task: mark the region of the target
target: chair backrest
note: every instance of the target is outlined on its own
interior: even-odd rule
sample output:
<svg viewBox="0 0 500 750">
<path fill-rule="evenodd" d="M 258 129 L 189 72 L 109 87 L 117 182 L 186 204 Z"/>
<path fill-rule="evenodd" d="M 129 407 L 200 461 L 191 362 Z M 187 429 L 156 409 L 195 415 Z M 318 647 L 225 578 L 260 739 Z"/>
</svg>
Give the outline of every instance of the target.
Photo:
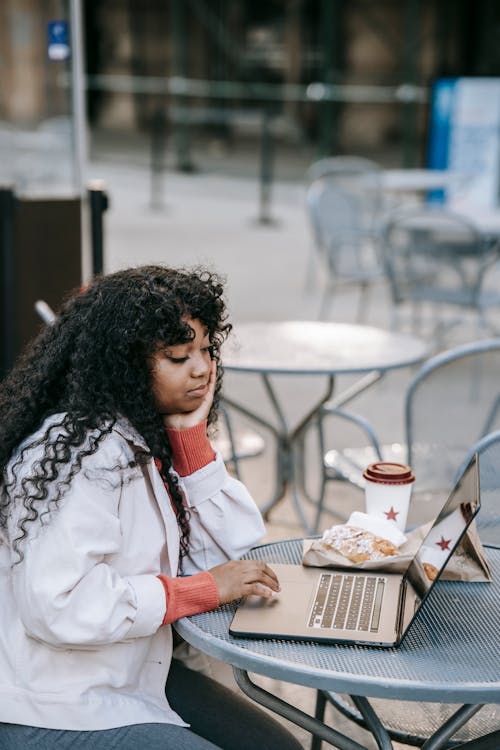
<svg viewBox="0 0 500 750">
<path fill-rule="evenodd" d="M 457 473 L 458 476 L 476 451 L 479 455 L 481 506 L 476 522 L 482 542 L 500 548 L 500 430 L 497 430 L 483 437 L 473 445 Z"/>
<path fill-rule="evenodd" d="M 325 179 L 332 183 L 346 194 L 351 196 L 355 199 L 360 222 L 366 231 L 377 229 L 384 206 L 384 195 L 382 187 L 382 168 L 379 164 L 363 157 L 349 156 L 336 156 L 322 159 L 312 164 L 307 173 L 309 183 L 319 179 Z"/>
<path fill-rule="evenodd" d="M 362 230 L 359 206 L 356 198 L 344 192 L 328 180 L 324 179 L 318 179 L 309 186 L 306 192 L 306 205 L 315 236 L 321 246 L 327 247 L 333 239 L 344 237 L 357 237 Z"/>
<path fill-rule="evenodd" d="M 407 390 L 405 410 L 406 436 L 408 451 L 407 460 L 414 470 L 416 477 L 414 499 L 429 500 L 429 517 L 433 516 L 437 502 L 443 501 L 453 485 L 458 470 L 473 445 L 487 434 L 500 429 L 500 338 L 477 341 L 443 352 L 427 361 L 415 374 Z"/>
<path fill-rule="evenodd" d="M 382 249 L 387 277 L 391 286 L 393 300 L 396 304 L 409 300 L 438 302 L 473 307 L 477 306 L 489 250 L 479 231 L 473 224 L 462 217 L 442 208 L 413 209 L 395 214 L 387 220 L 382 231 Z"/>
<path fill-rule="evenodd" d="M 358 175 L 373 172 L 378 173 L 382 171 L 382 167 L 376 162 L 364 157 L 344 155 L 346 156 L 338 156 L 321 158 L 309 166 L 306 175 L 306 179 L 310 182 L 323 177 L 339 177 L 343 174 L 350 175 Z"/>
<path fill-rule="evenodd" d="M 315 241 L 316 246 L 325 256 L 331 271 L 339 277 L 356 277 L 366 275 L 366 279 L 381 269 L 374 244 L 367 242 L 368 233 L 363 225 L 363 210 L 358 196 L 345 192 L 328 179 L 320 179 L 312 183 L 306 191 L 306 206 Z"/>
</svg>

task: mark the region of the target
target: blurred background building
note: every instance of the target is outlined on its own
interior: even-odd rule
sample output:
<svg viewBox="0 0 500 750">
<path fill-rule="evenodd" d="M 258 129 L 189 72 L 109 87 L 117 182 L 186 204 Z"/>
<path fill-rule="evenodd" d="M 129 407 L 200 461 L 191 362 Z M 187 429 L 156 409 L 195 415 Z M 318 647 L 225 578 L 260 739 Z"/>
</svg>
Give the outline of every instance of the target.
<svg viewBox="0 0 500 750">
<path fill-rule="evenodd" d="M 34 305 L 41 299 L 57 310 L 66 292 L 87 282 L 93 274 L 145 262 L 211 266 L 224 275 L 232 322 L 313 320 L 320 317 L 321 300 L 335 274 L 306 212 L 306 172 L 321 156 L 354 155 L 375 160 L 381 172 L 413 173 L 412 167 L 457 167 L 429 162 L 435 82 L 482 79 L 467 100 L 468 110 L 459 121 L 462 140 L 454 151 L 465 152 L 459 189 L 470 184 L 469 171 L 486 183 L 494 220 L 480 225 L 481 238 L 496 251 L 492 288 L 496 296 L 496 336 L 500 330 L 500 243 L 500 2 L 496 0 L 0 0 L 0 376 L 7 372 L 22 347 L 43 325 Z M 475 400 L 480 392 L 495 415 L 499 404 L 494 368 L 473 361 L 474 388 L 463 378 L 475 419 L 449 383 L 448 369 L 419 418 L 456 447 L 468 439 L 482 413 Z M 405 445 L 404 401 L 412 371 L 403 367 L 357 397 L 355 410 L 375 426 L 382 446 Z M 425 308 L 419 331 L 434 349 L 492 334 L 461 306 L 445 313 Z M 265 450 L 249 450 L 243 476 L 255 498 L 266 500 L 274 489 L 277 455 L 271 432 L 254 434 L 264 423 L 238 420 L 233 424 Z M 295 378 L 276 375 L 288 425 L 298 425 L 320 396 L 317 375 Z M 267 419 L 274 419 L 268 390 L 249 373 L 226 373 L 225 393 Z M 364 321 L 384 329 L 393 325 L 396 307 L 384 274 L 370 286 Z M 328 300 L 327 319 L 351 323 L 359 317 L 362 283 L 358 274 L 353 283 L 338 286 Z M 365 433 L 325 417 L 325 444 L 331 461 L 339 451 L 366 448 Z M 406 190 L 381 190 L 380 213 L 404 203 L 424 205 L 429 193 L 450 191 L 445 183 Z M 267 525 L 268 538 L 296 537 L 303 532 L 288 494 Z M 361 490 L 351 482 L 328 481 L 330 514 L 360 508 Z M 271 690 L 307 711 L 314 711 L 314 691 L 275 682 Z M 312 479 L 336 476 L 320 451 L 308 447 Z M 454 234 L 444 249 L 445 260 L 459 247 L 466 263 L 468 243 Z M 345 202 L 340 211 L 325 210 L 334 235 L 342 224 Z M 447 421 L 443 393 L 461 403 Z M 335 377 L 339 393 L 353 385 L 353 375 Z M 481 213 L 470 199 L 470 213 L 476 221 Z M 306 731 L 299 734 L 305 748 L 311 745 Z M 425 266 L 424 281 L 438 277 Z M 369 229 L 382 227 L 379 213 Z M 446 465 L 433 446 L 439 467 Z M 413 314 L 407 322 L 414 327 L 419 322 Z M 437 339 L 438 329 L 450 338 Z"/>
<path fill-rule="evenodd" d="M 341 153 L 375 154 L 387 166 L 418 166 L 425 163 L 430 92 L 434 79 L 445 76 L 492 76 L 500 73 L 500 5 L 493 0 L 276 0 L 256 2 L 245 0 L 87 0 L 81 3 L 88 121 L 92 133 L 105 132 L 119 136 L 157 133 L 168 138 L 175 151 L 175 167 L 186 171 L 202 168 L 204 159 L 218 160 L 255 151 L 261 142 L 263 129 L 269 127 L 279 146 L 308 162 L 319 155 Z M 48 22 L 68 18 L 70 0 L 4 0 L 0 7 L 1 79 L 0 120 L 16 127 L 33 128 L 42 121 L 68 114 L 68 88 L 60 85 L 68 60 L 47 55 Z"/>
<path fill-rule="evenodd" d="M 351 154 L 376 160 L 381 167 L 421 167 L 429 165 L 429 127 L 435 81 L 493 78 L 498 103 L 480 125 L 491 129 L 500 118 L 500 4 L 494 0 L 116 0 L 4 0 L 0 4 L 0 272 L 2 295 L 0 314 L 1 369 L 6 369 L 19 347 L 40 325 L 32 304 L 40 297 L 58 307 L 63 293 L 99 271 L 117 267 L 127 255 L 120 231 L 131 237 L 117 217 L 104 264 L 102 219 L 108 202 L 101 184 L 89 186 L 90 177 L 105 177 L 116 207 L 130 201 L 127 220 L 148 202 L 151 209 L 163 209 L 165 177 L 217 176 L 248 181 L 237 188 L 243 195 L 255 190 L 257 224 L 272 225 L 271 188 L 283 182 L 303 190 L 307 168 L 321 156 Z M 205 188 L 199 179 L 196 186 L 207 217 L 220 209 L 219 229 L 225 220 L 223 197 L 210 210 L 204 196 L 234 194 L 233 186 Z M 178 227 L 184 255 L 199 256 L 198 247 L 204 245 L 208 254 L 208 232 L 188 243 L 186 222 Z M 152 258 L 159 244 L 149 217 L 143 220 L 142 246 Z M 303 196 L 297 194 L 291 214 L 297 220 L 299 206 L 301 237 L 307 235 Z M 103 169 L 104 163 L 143 170 L 125 175 Z M 492 165 L 496 158 L 487 140 L 480 157 Z M 192 206 L 194 198 L 194 180 L 181 186 Z M 497 200 L 498 168 L 490 181 Z M 476 159 L 475 170 L 484 171 L 481 160 Z M 485 87 L 475 97 L 488 99 Z M 135 247 L 128 251 L 135 263 Z"/>
</svg>

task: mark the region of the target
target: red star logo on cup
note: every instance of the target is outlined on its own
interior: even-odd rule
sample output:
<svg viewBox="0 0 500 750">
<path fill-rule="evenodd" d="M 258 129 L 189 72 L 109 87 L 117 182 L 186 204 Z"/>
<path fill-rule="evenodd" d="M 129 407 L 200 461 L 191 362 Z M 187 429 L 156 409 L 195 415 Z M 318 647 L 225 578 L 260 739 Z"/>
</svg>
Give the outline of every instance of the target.
<svg viewBox="0 0 500 750">
<path fill-rule="evenodd" d="M 397 515 L 399 515 L 399 511 L 395 511 L 395 510 L 392 505 L 389 511 L 384 511 L 385 516 L 386 514 L 387 520 L 391 520 L 396 521 L 397 519 Z"/>
<path fill-rule="evenodd" d="M 439 546 L 440 547 L 442 551 L 449 550 L 450 548 L 449 546 L 451 542 L 451 539 L 445 540 L 443 536 L 441 536 L 441 540 L 438 542 L 436 542 L 437 546 Z"/>
</svg>

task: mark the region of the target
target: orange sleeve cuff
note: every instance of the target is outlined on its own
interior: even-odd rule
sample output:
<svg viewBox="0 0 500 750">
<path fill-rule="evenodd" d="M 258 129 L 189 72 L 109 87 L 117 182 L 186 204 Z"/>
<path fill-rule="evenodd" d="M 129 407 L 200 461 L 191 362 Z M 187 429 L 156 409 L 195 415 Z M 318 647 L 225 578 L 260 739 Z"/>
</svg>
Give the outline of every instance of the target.
<svg viewBox="0 0 500 750">
<path fill-rule="evenodd" d="M 162 625 L 171 623 L 183 617 L 201 613 L 216 608 L 219 604 L 219 592 L 214 578 L 207 570 L 188 577 L 179 577 L 173 578 L 161 574 L 157 576 L 164 586 L 166 599 L 166 611 Z"/>
<path fill-rule="evenodd" d="M 181 477 L 189 475 L 202 468 L 215 459 L 215 454 L 206 434 L 206 428 L 207 424 L 204 420 L 203 422 L 193 427 L 182 430 L 176 430 L 171 428 L 167 428 L 167 433 L 172 450 L 173 456 L 172 460 L 174 469 Z"/>
</svg>

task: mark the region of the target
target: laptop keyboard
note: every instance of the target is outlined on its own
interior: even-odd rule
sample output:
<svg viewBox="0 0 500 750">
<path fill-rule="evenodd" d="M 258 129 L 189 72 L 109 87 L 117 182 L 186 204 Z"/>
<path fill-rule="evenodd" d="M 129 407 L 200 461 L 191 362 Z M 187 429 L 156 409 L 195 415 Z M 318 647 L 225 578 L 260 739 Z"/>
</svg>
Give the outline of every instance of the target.
<svg viewBox="0 0 500 750">
<path fill-rule="evenodd" d="M 308 625 L 313 628 L 327 628 L 332 629 L 377 632 L 379 628 L 382 601 L 386 579 L 381 577 L 332 573 L 320 575 L 320 580 L 317 588 L 315 600 L 311 609 Z"/>
</svg>

